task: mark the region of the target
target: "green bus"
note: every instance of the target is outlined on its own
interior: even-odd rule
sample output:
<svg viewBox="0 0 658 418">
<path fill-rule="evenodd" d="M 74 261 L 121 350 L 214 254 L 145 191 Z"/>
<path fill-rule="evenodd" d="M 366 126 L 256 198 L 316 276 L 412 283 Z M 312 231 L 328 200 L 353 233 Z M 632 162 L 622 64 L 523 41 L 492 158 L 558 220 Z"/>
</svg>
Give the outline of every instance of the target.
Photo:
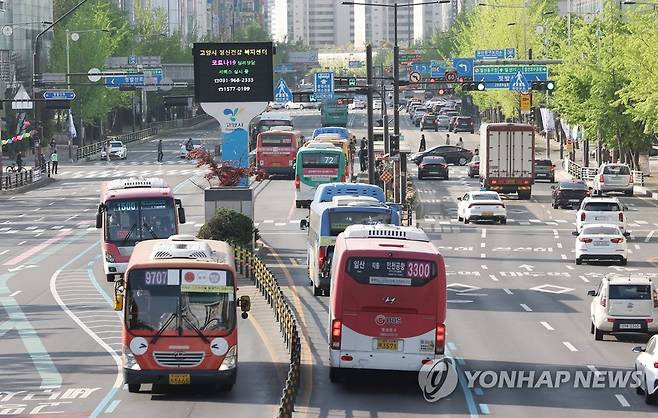
<svg viewBox="0 0 658 418">
<path fill-rule="evenodd" d="M 342 149 L 335 147 L 332 143 L 326 142 L 317 142 L 313 141 L 298 150 L 295 165 L 295 200 L 297 208 L 308 207 L 313 199 L 318 185 L 326 183 L 342 182 L 346 182 L 346 157 Z"/>
<path fill-rule="evenodd" d="M 332 99 L 323 101 L 321 107 L 321 123 L 322 127 L 333 126 L 347 127 L 348 123 L 348 108 L 347 104 L 337 104 L 337 101 L 341 98 L 334 98 Z"/>
</svg>

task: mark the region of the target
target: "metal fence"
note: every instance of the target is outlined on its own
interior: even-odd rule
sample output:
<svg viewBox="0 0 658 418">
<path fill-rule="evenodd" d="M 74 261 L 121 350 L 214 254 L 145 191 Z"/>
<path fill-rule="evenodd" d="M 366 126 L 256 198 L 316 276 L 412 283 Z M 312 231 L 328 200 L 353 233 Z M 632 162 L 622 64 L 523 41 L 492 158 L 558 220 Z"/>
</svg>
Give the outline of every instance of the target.
<svg viewBox="0 0 658 418">
<path fill-rule="evenodd" d="M 594 179 L 598 172 L 598 167 L 585 167 L 578 164 L 572 161 L 567 159 L 566 162 L 567 166 L 567 170 L 570 175 L 577 179 L 586 181 L 590 181 Z M 632 170 L 631 173 L 633 177 L 634 184 L 638 186 L 644 186 L 644 172 L 640 171 Z"/>
<path fill-rule="evenodd" d="M 0 190 L 12 190 L 24 186 L 32 184 L 46 177 L 50 177 L 51 171 L 51 167 L 50 162 L 48 162 L 42 166 L 28 169 L 24 169 L 18 172 L 12 172 L 2 173 L 0 176 Z"/>
<path fill-rule="evenodd" d="M 292 417 L 295 402 L 300 382 L 301 344 L 298 326 L 293 312 L 286 300 L 277 280 L 273 274 L 258 257 L 248 250 L 236 247 L 235 255 L 238 272 L 252 280 L 257 288 L 274 311 L 276 321 L 279 323 L 280 331 L 283 337 L 290 355 L 290 363 L 288 373 L 282 393 L 278 416 L 280 418 L 288 418 Z"/>
</svg>

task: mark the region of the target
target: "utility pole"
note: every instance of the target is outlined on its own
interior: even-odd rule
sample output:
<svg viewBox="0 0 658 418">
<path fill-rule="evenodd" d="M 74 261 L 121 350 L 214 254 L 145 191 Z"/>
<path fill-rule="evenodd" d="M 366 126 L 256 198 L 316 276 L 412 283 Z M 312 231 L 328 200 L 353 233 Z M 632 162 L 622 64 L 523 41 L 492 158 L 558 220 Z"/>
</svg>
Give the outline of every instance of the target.
<svg viewBox="0 0 658 418">
<path fill-rule="evenodd" d="M 373 75 L 373 68 L 372 48 L 371 44 L 367 44 L 366 47 L 367 87 L 367 128 L 368 160 L 368 182 L 375 185 L 374 160 L 374 144 L 373 140 L 374 135 L 373 124 L 373 95 L 372 91 Z"/>
</svg>

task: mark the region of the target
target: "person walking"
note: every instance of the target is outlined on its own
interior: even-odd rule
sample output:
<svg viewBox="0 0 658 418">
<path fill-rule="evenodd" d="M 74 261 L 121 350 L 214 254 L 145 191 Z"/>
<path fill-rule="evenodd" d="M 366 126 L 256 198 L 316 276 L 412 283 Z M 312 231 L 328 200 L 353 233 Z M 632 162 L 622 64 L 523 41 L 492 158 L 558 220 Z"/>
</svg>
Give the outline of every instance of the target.
<svg viewBox="0 0 658 418">
<path fill-rule="evenodd" d="M 420 144 L 419 151 L 420 152 L 422 152 L 426 150 L 426 140 L 424 134 L 421 134 Z"/>
<path fill-rule="evenodd" d="M 55 142 L 54 138 L 51 138 L 49 145 L 50 145 L 51 153 L 52 151 L 53 150 L 54 150 L 56 146 L 56 142 Z"/>
<path fill-rule="evenodd" d="M 450 145 L 450 134 L 446 134 L 446 140 L 445 144 L 448 145 Z"/>
<path fill-rule="evenodd" d="M 459 139 L 457 143 L 457 146 L 463 148 L 464 144 L 462 137 L 459 137 Z"/>
<path fill-rule="evenodd" d="M 367 170 L 367 164 L 366 166 L 367 160 L 367 150 L 365 146 L 362 146 L 359 151 L 359 153 L 360 171 L 363 172 Z"/>
<path fill-rule="evenodd" d="M 52 153 L 50 157 L 51 162 L 52 166 L 51 171 L 52 173 L 57 174 L 58 167 L 58 163 L 59 157 L 57 153 L 57 152 L 56 148 Z"/>
<path fill-rule="evenodd" d="M 366 138 L 364 136 L 361 140 L 360 144 L 360 148 L 365 148 L 367 144 Z"/>
<path fill-rule="evenodd" d="M 21 171 L 23 166 L 22 155 L 20 151 L 19 151 L 16 156 L 16 167 L 18 172 L 20 172 Z"/>
<path fill-rule="evenodd" d="M 157 153 L 158 153 L 157 157 L 157 161 L 160 162 L 162 162 L 163 158 L 163 142 L 161 138 L 158 142 L 157 149 Z"/>
</svg>

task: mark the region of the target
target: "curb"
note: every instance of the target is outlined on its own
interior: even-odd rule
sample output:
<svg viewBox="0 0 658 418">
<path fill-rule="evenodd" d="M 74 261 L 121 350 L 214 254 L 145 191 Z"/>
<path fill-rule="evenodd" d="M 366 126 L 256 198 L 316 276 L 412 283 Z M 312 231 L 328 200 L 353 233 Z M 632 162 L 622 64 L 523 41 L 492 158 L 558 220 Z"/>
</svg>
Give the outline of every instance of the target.
<svg viewBox="0 0 658 418">
<path fill-rule="evenodd" d="M 43 187 L 48 185 L 57 181 L 54 177 L 46 177 L 36 181 L 30 184 L 12 189 L 6 190 L 0 190 L 0 196 L 7 195 L 14 195 L 23 193 Z"/>
<path fill-rule="evenodd" d="M 644 186 L 635 186 L 634 188 L 634 192 L 639 195 L 641 195 L 650 198 L 654 200 L 658 200 L 658 192 L 654 192 L 650 190 Z"/>
</svg>

